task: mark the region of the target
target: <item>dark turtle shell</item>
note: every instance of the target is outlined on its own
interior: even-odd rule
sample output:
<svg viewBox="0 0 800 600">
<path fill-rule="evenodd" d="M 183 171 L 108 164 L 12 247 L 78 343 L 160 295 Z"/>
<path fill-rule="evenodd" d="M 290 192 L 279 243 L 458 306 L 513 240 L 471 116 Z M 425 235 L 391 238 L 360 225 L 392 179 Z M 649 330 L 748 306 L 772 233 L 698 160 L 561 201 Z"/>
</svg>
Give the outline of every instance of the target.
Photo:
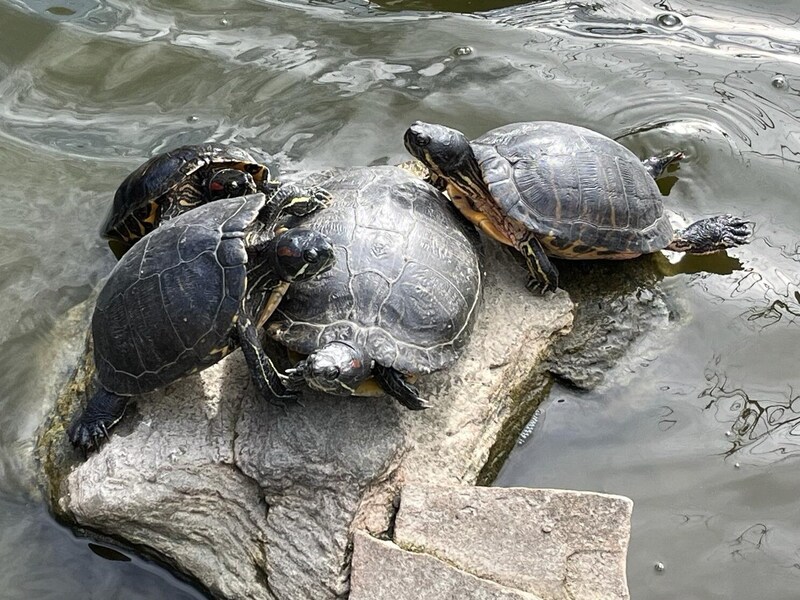
<svg viewBox="0 0 800 600">
<path fill-rule="evenodd" d="M 188 185 L 187 194 L 197 195 L 200 182 L 194 181 L 194 176 L 206 167 L 221 168 L 234 168 L 249 172 L 257 183 L 270 176 L 266 167 L 258 163 L 250 153 L 234 146 L 212 143 L 198 145 L 188 145 L 154 156 L 128 175 L 116 191 L 112 205 L 101 227 L 101 235 L 106 238 L 126 241 L 138 239 L 153 229 L 160 204 L 170 192 L 182 185 Z"/>
<path fill-rule="evenodd" d="M 570 258 L 585 258 L 589 255 L 605 256 L 609 258 L 629 256 L 653 252 L 665 248 L 673 238 L 673 230 L 664 212 L 662 198 L 655 182 L 632 152 L 610 138 L 582 127 L 561 123 L 544 121 L 512 124 L 492 130 L 470 143 L 481 168 L 485 182 L 503 214 L 520 222 L 537 234 L 549 254 Z"/>
<path fill-rule="evenodd" d="M 168 222 L 144 237 L 117 264 L 99 295 L 92 321 L 95 363 L 100 381 L 108 391 L 123 395 L 144 393 L 167 384 L 192 371 L 214 364 L 232 349 L 230 333 L 246 287 L 246 254 L 244 232 L 256 219 L 265 202 L 263 193 L 249 196 L 221 200 L 186 213 Z"/>
<path fill-rule="evenodd" d="M 294 284 L 279 306 L 268 327 L 269 334 L 297 352 L 309 354 L 332 340 L 355 341 L 378 363 L 405 373 L 426 373 L 445 367 L 457 358 L 472 329 L 482 295 L 483 265 L 479 239 L 474 230 L 437 189 L 398 167 L 365 167 L 335 171 L 326 178 L 314 179 L 335 197 L 332 206 L 303 220 L 303 225 L 325 234 L 334 244 L 336 264 L 330 271 L 312 280 Z"/>
</svg>

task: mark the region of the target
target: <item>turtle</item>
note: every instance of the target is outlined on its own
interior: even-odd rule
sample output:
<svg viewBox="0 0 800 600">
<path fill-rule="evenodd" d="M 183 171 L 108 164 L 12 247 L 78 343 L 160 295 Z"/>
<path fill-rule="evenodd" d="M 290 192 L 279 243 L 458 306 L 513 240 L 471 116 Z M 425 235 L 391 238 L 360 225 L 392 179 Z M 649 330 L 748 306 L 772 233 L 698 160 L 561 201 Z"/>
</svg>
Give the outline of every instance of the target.
<svg viewBox="0 0 800 600">
<path fill-rule="evenodd" d="M 101 227 L 101 236 L 108 239 L 112 250 L 118 258 L 123 254 L 139 239 L 159 223 L 206 202 L 224 197 L 240 196 L 261 191 L 268 194 L 278 187 L 271 179 L 268 167 L 259 163 L 249 152 L 235 146 L 216 143 L 205 143 L 178 147 L 152 157 L 128 175 L 116 191 L 113 202 Z"/>
<path fill-rule="evenodd" d="M 530 274 L 528 288 L 542 293 L 558 289 L 558 272 L 547 256 L 569 259 L 627 259 L 665 249 L 695 254 L 707 254 L 749 243 L 754 223 L 728 214 L 698 220 L 679 232 L 674 230 L 664 210 L 663 201 L 655 180 L 667 167 L 683 158 L 683 152 L 670 152 L 641 161 L 629 150 L 614 140 L 589 129 L 561 122 L 541 121 L 515 123 L 494 129 L 470 142 L 462 132 L 445 126 L 417 121 L 405 131 L 404 140 L 407 150 L 430 169 L 434 177 L 446 181 L 448 194 L 462 213 L 490 237 L 521 251 Z"/>
<path fill-rule="evenodd" d="M 293 285 L 267 323 L 267 334 L 305 358 L 286 371 L 288 389 L 310 389 L 340 396 L 389 394 L 409 409 L 418 410 L 430 406 L 413 383 L 417 376 L 445 368 L 457 359 L 470 336 L 482 297 L 484 270 L 480 237 L 440 191 L 399 167 L 382 166 L 331 170 L 317 180 L 335 199 L 329 208 L 302 219 L 302 225 L 328 236 L 334 247 L 336 265 L 318 278 Z"/>
<path fill-rule="evenodd" d="M 178 216 L 145 235 L 116 265 L 98 295 L 91 322 L 96 370 L 95 392 L 67 430 L 71 442 L 87 451 L 95 448 L 122 417 L 131 397 L 165 386 L 183 376 L 216 363 L 240 345 L 259 395 L 268 399 L 295 396 L 286 390 L 279 374 L 261 346 L 257 328 L 274 308 L 273 290 L 285 291 L 289 284 L 319 275 L 333 266 L 334 250 L 326 236 L 308 228 L 298 227 L 275 234 L 274 227 L 278 215 L 293 199 L 285 194 L 278 204 L 270 203 L 262 193 L 212 202 Z"/>
</svg>

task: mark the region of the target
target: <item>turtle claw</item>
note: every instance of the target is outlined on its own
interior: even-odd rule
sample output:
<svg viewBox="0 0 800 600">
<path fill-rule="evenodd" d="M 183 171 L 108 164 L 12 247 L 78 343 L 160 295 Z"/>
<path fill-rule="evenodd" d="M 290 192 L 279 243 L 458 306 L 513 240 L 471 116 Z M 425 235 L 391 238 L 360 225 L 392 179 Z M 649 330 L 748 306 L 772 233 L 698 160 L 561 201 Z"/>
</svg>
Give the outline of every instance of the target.
<svg viewBox="0 0 800 600">
<path fill-rule="evenodd" d="M 68 438 L 73 446 L 80 449 L 83 453 L 85 460 L 91 451 L 98 450 L 104 441 L 110 439 L 108 431 L 105 424 L 89 421 L 79 418 L 70 425 L 67 432 Z"/>
<path fill-rule="evenodd" d="M 123 416 L 128 403 L 128 398 L 116 395 L 101 388 L 90 398 L 83 412 L 77 415 L 67 429 L 67 437 L 73 446 L 82 449 L 85 458 L 89 452 L 99 449 L 103 442 L 110 439 L 109 429 L 115 425 Z"/>
<path fill-rule="evenodd" d="M 292 368 L 286 369 L 285 373 L 281 378 L 282 382 L 287 390 L 295 393 L 301 390 L 305 387 L 304 366 L 304 360 Z"/>
<path fill-rule="evenodd" d="M 303 403 L 300 400 L 299 395 L 292 395 L 273 397 L 269 403 L 278 408 L 283 412 L 284 416 L 288 416 L 288 408 L 291 406 L 298 406 L 302 408 L 304 407 Z"/>
<path fill-rule="evenodd" d="M 286 202 L 283 208 L 283 212 L 290 215 L 298 217 L 305 216 L 330 206 L 333 200 L 332 195 L 326 190 L 322 188 L 314 186 L 306 188 L 298 186 L 294 184 L 284 184 L 272 198 L 273 203 L 277 198 L 279 202 Z"/>
<path fill-rule="evenodd" d="M 723 242 L 733 245 L 741 245 L 749 242 L 754 232 L 755 223 L 741 218 L 730 215 L 722 215 L 717 221 L 729 230 L 723 237 Z"/>
<path fill-rule="evenodd" d="M 674 251 L 696 254 L 707 254 L 725 250 L 749 243 L 754 232 L 754 223 L 745 219 L 728 214 L 723 214 L 698 221 L 690 225 L 682 231 L 676 233 L 675 238 L 667 248 Z"/>
<path fill-rule="evenodd" d="M 333 195 L 325 189 L 320 187 L 314 186 L 310 190 L 311 203 L 316 207 L 312 210 L 324 209 L 330 207 L 333 202 Z"/>
</svg>

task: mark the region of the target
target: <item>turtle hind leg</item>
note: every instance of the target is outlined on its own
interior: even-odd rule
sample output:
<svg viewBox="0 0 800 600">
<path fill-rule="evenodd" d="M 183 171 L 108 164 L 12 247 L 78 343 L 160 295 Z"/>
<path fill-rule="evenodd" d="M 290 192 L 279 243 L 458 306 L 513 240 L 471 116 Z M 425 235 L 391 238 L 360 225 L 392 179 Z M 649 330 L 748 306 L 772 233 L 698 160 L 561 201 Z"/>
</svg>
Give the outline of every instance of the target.
<svg viewBox="0 0 800 600">
<path fill-rule="evenodd" d="M 244 354 L 252 379 L 256 386 L 261 397 L 269 401 L 277 400 L 278 402 L 295 399 L 297 394 L 287 389 L 272 361 L 264 350 L 258 335 L 258 331 L 253 321 L 247 313 L 241 310 L 236 324 L 238 340 Z"/>
<path fill-rule="evenodd" d="M 522 253 L 531 276 L 526 286 L 531 292 L 539 294 L 543 294 L 549 291 L 554 291 L 558 288 L 559 280 L 559 274 L 557 269 L 548 258 L 541 244 L 531 232 L 523 240 L 515 244 L 516 249 Z"/>
<path fill-rule="evenodd" d="M 91 450 L 99 448 L 103 438 L 108 438 L 110 429 L 122 419 L 130 398 L 117 395 L 104 389 L 98 384 L 98 390 L 89 400 L 84 410 L 75 417 L 69 426 L 67 432 L 68 437 L 73 446 L 82 448 L 85 453 Z"/>
<path fill-rule="evenodd" d="M 749 243 L 753 234 L 754 223 L 741 218 L 730 215 L 720 215 L 700 220 L 690 225 L 686 229 L 676 232 L 672 242 L 667 246 L 668 250 L 693 254 L 707 254 L 717 252 Z"/>
<path fill-rule="evenodd" d="M 654 180 L 662 176 L 670 165 L 677 163 L 685 157 L 684 153 L 680 151 L 669 151 L 662 154 L 646 158 L 640 162 L 652 177 Z"/>
<path fill-rule="evenodd" d="M 419 396 L 419 390 L 414 386 L 408 383 L 400 372 L 392 368 L 383 366 L 376 363 L 373 368 L 373 376 L 377 382 L 384 391 L 398 400 L 402 405 L 411 410 L 422 410 L 430 407 L 430 404 Z"/>
</svg>

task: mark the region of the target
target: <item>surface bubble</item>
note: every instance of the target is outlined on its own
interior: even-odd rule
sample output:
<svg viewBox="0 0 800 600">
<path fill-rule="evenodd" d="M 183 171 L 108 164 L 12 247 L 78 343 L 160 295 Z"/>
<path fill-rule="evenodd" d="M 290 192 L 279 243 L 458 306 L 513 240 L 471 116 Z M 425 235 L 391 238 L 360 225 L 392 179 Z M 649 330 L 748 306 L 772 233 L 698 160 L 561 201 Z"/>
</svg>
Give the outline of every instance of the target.
<svg viewBox="0 0 800 600">
<path fill-rule="evenodd" d="M 657 572 L 663 572 L 665 571 L 665 567 L 664 563 L 660 562 L 656 562 L 658 563 L 655 563 L 654 567 Z"/>
<path fill-rule="evenodd" d="M 472 47 L 468 46 L 458 46 L 451 51 L 454 56 L 467 56 L 472 55 L 474 51 Z"/>
<path fill-rule="evenodd" d="M 784 89 L 788 87 L 788 81 L 784 75 L 779 74 L 772 78 L 771 83 L 774 88 L 779 89 Z"/>
<path fill-rule="evenodd" d="M 673 13 L 661 13 L 656 19 L 659 25 L 666 29 L 673 30 L 680 29 L 683 25 L 681 18 L 677 15 Z"/>
</svg>

